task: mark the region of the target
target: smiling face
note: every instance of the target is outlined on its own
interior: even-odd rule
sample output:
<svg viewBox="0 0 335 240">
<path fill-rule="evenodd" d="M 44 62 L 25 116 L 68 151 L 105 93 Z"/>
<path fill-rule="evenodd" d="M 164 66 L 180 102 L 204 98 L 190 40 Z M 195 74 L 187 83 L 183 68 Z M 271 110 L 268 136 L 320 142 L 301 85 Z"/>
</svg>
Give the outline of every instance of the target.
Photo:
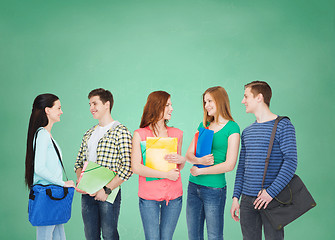
<svg viewBox="0 0 335 240">
<path fill-rule="evenodd" d="M 61 105 L 60 100 L 56 100 L 51 108 L 47 107 L 46 106 L 45 110 L 49 123 L 51 122 L 52 123 L 58 122 L 60 121 L 60 117 L 63 113 L 61 109 Z"/>
<path fill-rule="evenodd" d="M 171 98 L 169 98 L 166 104 L 163 114 L 163 119 L 165 120 L 169 120 L 171 119 L 171 115 L 173 110 L 172 105 Z"/>
<path fill-rule="evenodd" d="M 208 93 L 206 93 L 204 97 L 204 101 L 206 112 L 207 110 L 207 115 L 209 116 L 213 116 L 213 117 L 215 116 L 217 112 L 217 108 L 216 103 L 213 97 Z"/>
<path fill-rule="evenodd" d="M 244 104 L 246 108 L 246 112 L 249 113 L 254 113 L 257 108 L 259 100 L 258 102 L 259 95 L 255 96 L 251 91 L 251 88 L 249 87 L 245 88 L 244 97 L 242 101 L 242 104 Z"/>
<path fill-rule="evenodd" d="M 109 101 L 105 102 L 107 103 L 104 103 L 101 101 L 99 96 L 94 96 L 90 98 L 89 103 L 90 107 L 90 111 L 93 116 L 93 118 L 98 120 L 102 119 L 105 115 L 105 114 L 110 113 L 110 110 Z"/>
</svg>

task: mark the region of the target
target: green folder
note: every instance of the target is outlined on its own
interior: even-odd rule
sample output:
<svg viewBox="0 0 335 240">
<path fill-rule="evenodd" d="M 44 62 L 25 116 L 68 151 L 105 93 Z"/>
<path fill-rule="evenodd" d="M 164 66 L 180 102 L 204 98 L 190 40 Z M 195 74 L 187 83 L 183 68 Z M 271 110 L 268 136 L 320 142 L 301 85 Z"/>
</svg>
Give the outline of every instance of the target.
<svg viewBox="0 0 335 240">
<path fill-rule="evenodd" d="M 101 189 L 113 179 L 116 175 L 116 173 L 109 169 L 98 164 L 94 162 L 88 161 L 86 161 L 83 168 L 77 187 L 78 189 L 88 193 L 92 194 L 100 190 Z M 117 195 L 120 188 L 120 186 L 118 186 L 118 187 L 112 190 L 112 192 L 108 197 L 106 201 L 113 203 Z"/>
<path fill-rule="evenodd" d="M 141 141 L 140 143 L 142 155 L 143 161 L 143 165 L 145 165 L 146 155 L 146 141 Z M 146 177 L 146 181 L 149 181 L 160 180 L 163 178 L 156 178 Z"/>
</svg>

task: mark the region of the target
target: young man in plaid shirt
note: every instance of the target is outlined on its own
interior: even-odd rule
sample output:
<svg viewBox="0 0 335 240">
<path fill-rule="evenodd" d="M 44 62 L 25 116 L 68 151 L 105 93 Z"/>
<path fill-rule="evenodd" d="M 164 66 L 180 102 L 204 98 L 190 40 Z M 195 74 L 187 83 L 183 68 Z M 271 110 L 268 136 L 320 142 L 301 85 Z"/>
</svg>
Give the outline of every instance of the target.
<svg viewBox="0 0 335 240">
<path fill-rule="evenodd" d="M 100 239 L 101 232 L 104 240 L 114 239 L 120 239 L 117 228 L 121 199 L 121 188 L 113 204 L 105 201 L 111 191 L 120 185 L 132 175 L 131 168 L 131 143 L 132 139 L 131 134 L 125 126 L 112 118 L 111 114 L 111 110 L 113 106 L 113 97 L 110 91 L 100 88 L 91 91 L 88 96 L 89 100 L 90 108 L 93 118 L 98 120 L 99 124 L 94 126 L 85 133 L 80 148 L 75 165 L 75 169 L 78 180 L 85 161 L 92 161 L 115 172 L 116 174 L 112 181 L 94 194 L 82 194 L 82 214 L 86 239 L 91 240 Z"/>
</svg>

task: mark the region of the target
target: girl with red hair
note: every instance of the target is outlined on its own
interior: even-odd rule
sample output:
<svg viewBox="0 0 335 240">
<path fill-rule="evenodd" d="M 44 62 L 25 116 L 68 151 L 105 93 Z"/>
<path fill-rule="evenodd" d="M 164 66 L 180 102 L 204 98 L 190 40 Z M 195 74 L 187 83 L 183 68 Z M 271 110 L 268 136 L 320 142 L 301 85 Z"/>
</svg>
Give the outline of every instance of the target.
<svg viewBox="0 0 335 240">
<path fill-rule="evenodd" d="M 167 122 L 171 119 L 171 114 L 173 110 L 170 96 L 167 92 L 161 91 L 154 91 L 148 97 L 147 102 L 144 108 L 140 126 L 134 133 L 132 145 L 132 150 L 131 159 L 133 172 L 139 175 L 139 189 L 138 193 L 139 199 L 139 207 L 146 239 L 172 239 L 173 235 L 180 213 L 182 206 L 182 185 L 180 171 L 185 166 L 185 158 L 180 155 L 181 153 L 183 132 L 179 129 L 167 126 Z M 148 167 L 143 164 L 140 142 L 145 141 L 147 137 L 172 137 L 178 139 L 178 148 L 177 153 L 165 155 L 165 159 L 170 162 L 177 164 L 177 168 L 166 172 L 153 169 Z M 159 180 L 150 181 L 146 181 L 146 177 L 155 178 L 159 178 Z"/>
</svg>

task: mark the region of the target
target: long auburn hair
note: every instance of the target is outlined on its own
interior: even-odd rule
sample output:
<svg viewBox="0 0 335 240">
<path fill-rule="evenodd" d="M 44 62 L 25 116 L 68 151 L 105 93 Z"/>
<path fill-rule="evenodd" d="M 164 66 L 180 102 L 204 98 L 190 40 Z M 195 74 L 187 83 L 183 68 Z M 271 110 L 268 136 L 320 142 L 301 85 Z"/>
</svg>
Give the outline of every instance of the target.
<svg viewBox="0 0 335 240">
<path fill-rule="evenodd" d="M 167 102 L 170 97 L 170 94 L 164 91 L 155 91 L 151 93 L 150 93 L 147 99 L 147 101 L 144 107 L 140 125 L 140 129 L 148 126 L 151 125 L 154 133 L 157 137 L 157 122 L 161 119 L 164 112 L 165 108 Z M 168 119 L 164 121 L 165 126 L 167 126 Z"/>
<path fill-rule="evenodd" d="M 29 187 L 33 184 L 34 166 L 34 158 L 33 143 L 34 135 L 38 128 L 48 126 L 48 120 L 47 116 L 45 112 L 46 107 L 52 108 L 54 104 L 59 98 L 55 95 L 51 94 L 41 94 L 36 97 L 33 104 L 32 111 L 30 117 L 28 130 L 27 139 L 25 167 L 25 184 Z"/>
<path fill-rule="evenodd" d="M 207 122 L 211 122 L 215 119 L 218 121 L 218 116 L 222 116 L 224 118 L 228 120 L 234 121 L 234 120 L 231 114 L 230 108 L 230 104 L 228 95 L 226 91 L 223 87 L 219 86 L 215 86 L 217 87 L 212 87 L 207 89 L 203 94 L 202 96 L 203 100 L 203 108 L 204 112 L 203 125 L 206 126 Z M 205 102 L 204 98 L 207 93 L 211 95 L 215 102 L 217 110 L 215 118 L 214 119 L 214 116 L 209 116 L 207 111 L 205 108 Z"/>
</svg>

